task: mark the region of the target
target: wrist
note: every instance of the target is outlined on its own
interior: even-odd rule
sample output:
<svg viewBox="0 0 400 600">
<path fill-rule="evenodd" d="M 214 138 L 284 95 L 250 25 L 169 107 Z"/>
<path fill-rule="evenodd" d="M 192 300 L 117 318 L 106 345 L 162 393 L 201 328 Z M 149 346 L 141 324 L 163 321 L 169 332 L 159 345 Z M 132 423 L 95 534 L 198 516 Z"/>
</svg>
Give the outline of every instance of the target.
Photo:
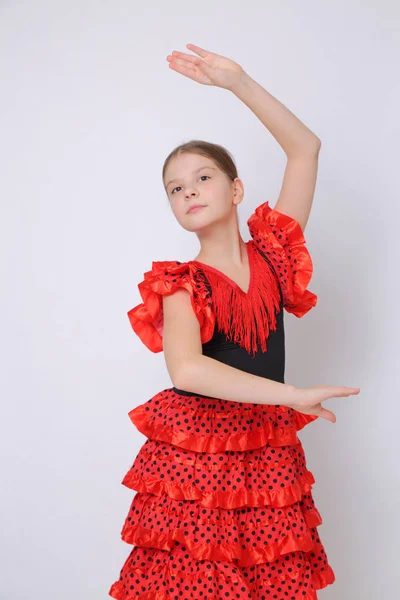
<svg viewBox="0 0 400 600">
<path fill-rule="evenodd" d="M 231 85 L 230 90 L 231 91 L 236 95 L 238 95 L 241 91 L 245 89 L 248 84 L 251 80 L 251 78 L 242 68 L 242 70 L 238 75 L 233 84 Z"/>
<path fill-rule="evenodd" d="M 285 386 L 282 395 L 282 401 L 279 403 L 284 406 L 290 406 L 290 405 L 295 403 L 295 397 L 296 399 L 298 389 L 294 385 L 288 384 L 282 384 Z"/>
</svg>

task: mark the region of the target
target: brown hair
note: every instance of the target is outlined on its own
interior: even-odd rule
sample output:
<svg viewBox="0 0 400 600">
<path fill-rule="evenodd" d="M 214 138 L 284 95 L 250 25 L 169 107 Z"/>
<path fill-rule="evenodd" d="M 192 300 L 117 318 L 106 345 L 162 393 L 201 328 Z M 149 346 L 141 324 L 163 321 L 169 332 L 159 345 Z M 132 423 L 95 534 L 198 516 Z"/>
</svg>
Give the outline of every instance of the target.
<svg viewBox="0 0 400 600">
<path fill-rule="evenodd" d="M 220 145 L 200 140 L 190 140 L 190 141 L 180 145 L 172 150 L 165 160 L 162 171 L 162 179 L 165 189 L 165 184 L 164 179 L 166 170 L 168 165 L 173 158 L 184 153 L 190 153 L 202 155 L 210 159 L 226 174 L 229 179 L 233 180 L 238 177 L 237 168 L 232 155 L 227 149 Z"/>
</svg>

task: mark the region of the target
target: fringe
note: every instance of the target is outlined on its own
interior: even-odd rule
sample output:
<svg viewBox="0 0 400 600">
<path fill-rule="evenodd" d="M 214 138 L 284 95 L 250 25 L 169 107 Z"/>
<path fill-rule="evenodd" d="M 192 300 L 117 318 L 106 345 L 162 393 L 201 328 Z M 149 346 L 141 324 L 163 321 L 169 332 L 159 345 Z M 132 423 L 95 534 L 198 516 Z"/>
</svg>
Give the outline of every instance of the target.
<svg viewBox="0 0 400 600">
<path fill-rule="evenodd" d="M 212 303 L 218 329 L 223 331 L 229 340 L 239 344 L 254 356 L 260 346 L 263 352 L 267 352 L 267 339 L 271 330 L 276 332 L 276 314 L 279 310 L 281 302 L 279 280 L 269 263 L 250 241 L 250 281 L 248 292 L 244 292 L 240 287 L 220 272 L 204 264 L 200 265 L 210 284 L 212 291 Z"/>
</svg>

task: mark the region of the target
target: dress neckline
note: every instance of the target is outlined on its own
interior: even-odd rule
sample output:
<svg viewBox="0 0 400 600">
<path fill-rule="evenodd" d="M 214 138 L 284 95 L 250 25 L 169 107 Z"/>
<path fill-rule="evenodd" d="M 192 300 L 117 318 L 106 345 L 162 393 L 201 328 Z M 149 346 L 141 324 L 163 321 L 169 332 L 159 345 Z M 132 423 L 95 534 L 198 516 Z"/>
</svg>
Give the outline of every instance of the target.
<svg viewBox="0 0 400 600">
<path fill-rule="evenodd" d="M 254 277 L 253 254 L 250 248 L 252 241 L 253 240 L 249 240 L 246 244 L 246 248 L 247 252 L 249 269 L 250 274 L 249 277 L 249 283 L 247 291 L 243 290 L 236 281 L 232 279 L 222 271 L 212 266 L 197 260 L 194 260 L 188 261 L 202 266 L 212 271 L 217 274 L 223 278 L 234 287 L 240 291 L 244 296 L 249 296 L 252 290 L 253 286 Z"/>
</svg>

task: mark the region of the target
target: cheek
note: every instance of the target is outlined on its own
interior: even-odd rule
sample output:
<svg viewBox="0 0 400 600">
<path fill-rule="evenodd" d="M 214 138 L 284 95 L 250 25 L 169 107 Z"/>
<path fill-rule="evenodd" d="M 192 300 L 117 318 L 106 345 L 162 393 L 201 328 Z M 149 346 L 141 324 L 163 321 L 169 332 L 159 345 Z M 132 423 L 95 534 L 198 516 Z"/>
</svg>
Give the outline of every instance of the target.
<svg viewBox="0 0 400 600">
<path fill-rule="evenodd" d="M 226 215 L 230 211 L 232 206 L 232 202 L 230 198 L 226 196 L 226 190 L 221 190 L 221 193 L 213 199 L 213 211 L 215 215 L 222 216 Z"/>
<path fill-rule="evenodd" d="M 186 215 L 186 205 L 184 202 L 174 198 L 170 203 L 170 207 L 174 216 L 180 225 L 184 226 L 185 222 L 186 222 L 189 215 Z"/>
</svg>

